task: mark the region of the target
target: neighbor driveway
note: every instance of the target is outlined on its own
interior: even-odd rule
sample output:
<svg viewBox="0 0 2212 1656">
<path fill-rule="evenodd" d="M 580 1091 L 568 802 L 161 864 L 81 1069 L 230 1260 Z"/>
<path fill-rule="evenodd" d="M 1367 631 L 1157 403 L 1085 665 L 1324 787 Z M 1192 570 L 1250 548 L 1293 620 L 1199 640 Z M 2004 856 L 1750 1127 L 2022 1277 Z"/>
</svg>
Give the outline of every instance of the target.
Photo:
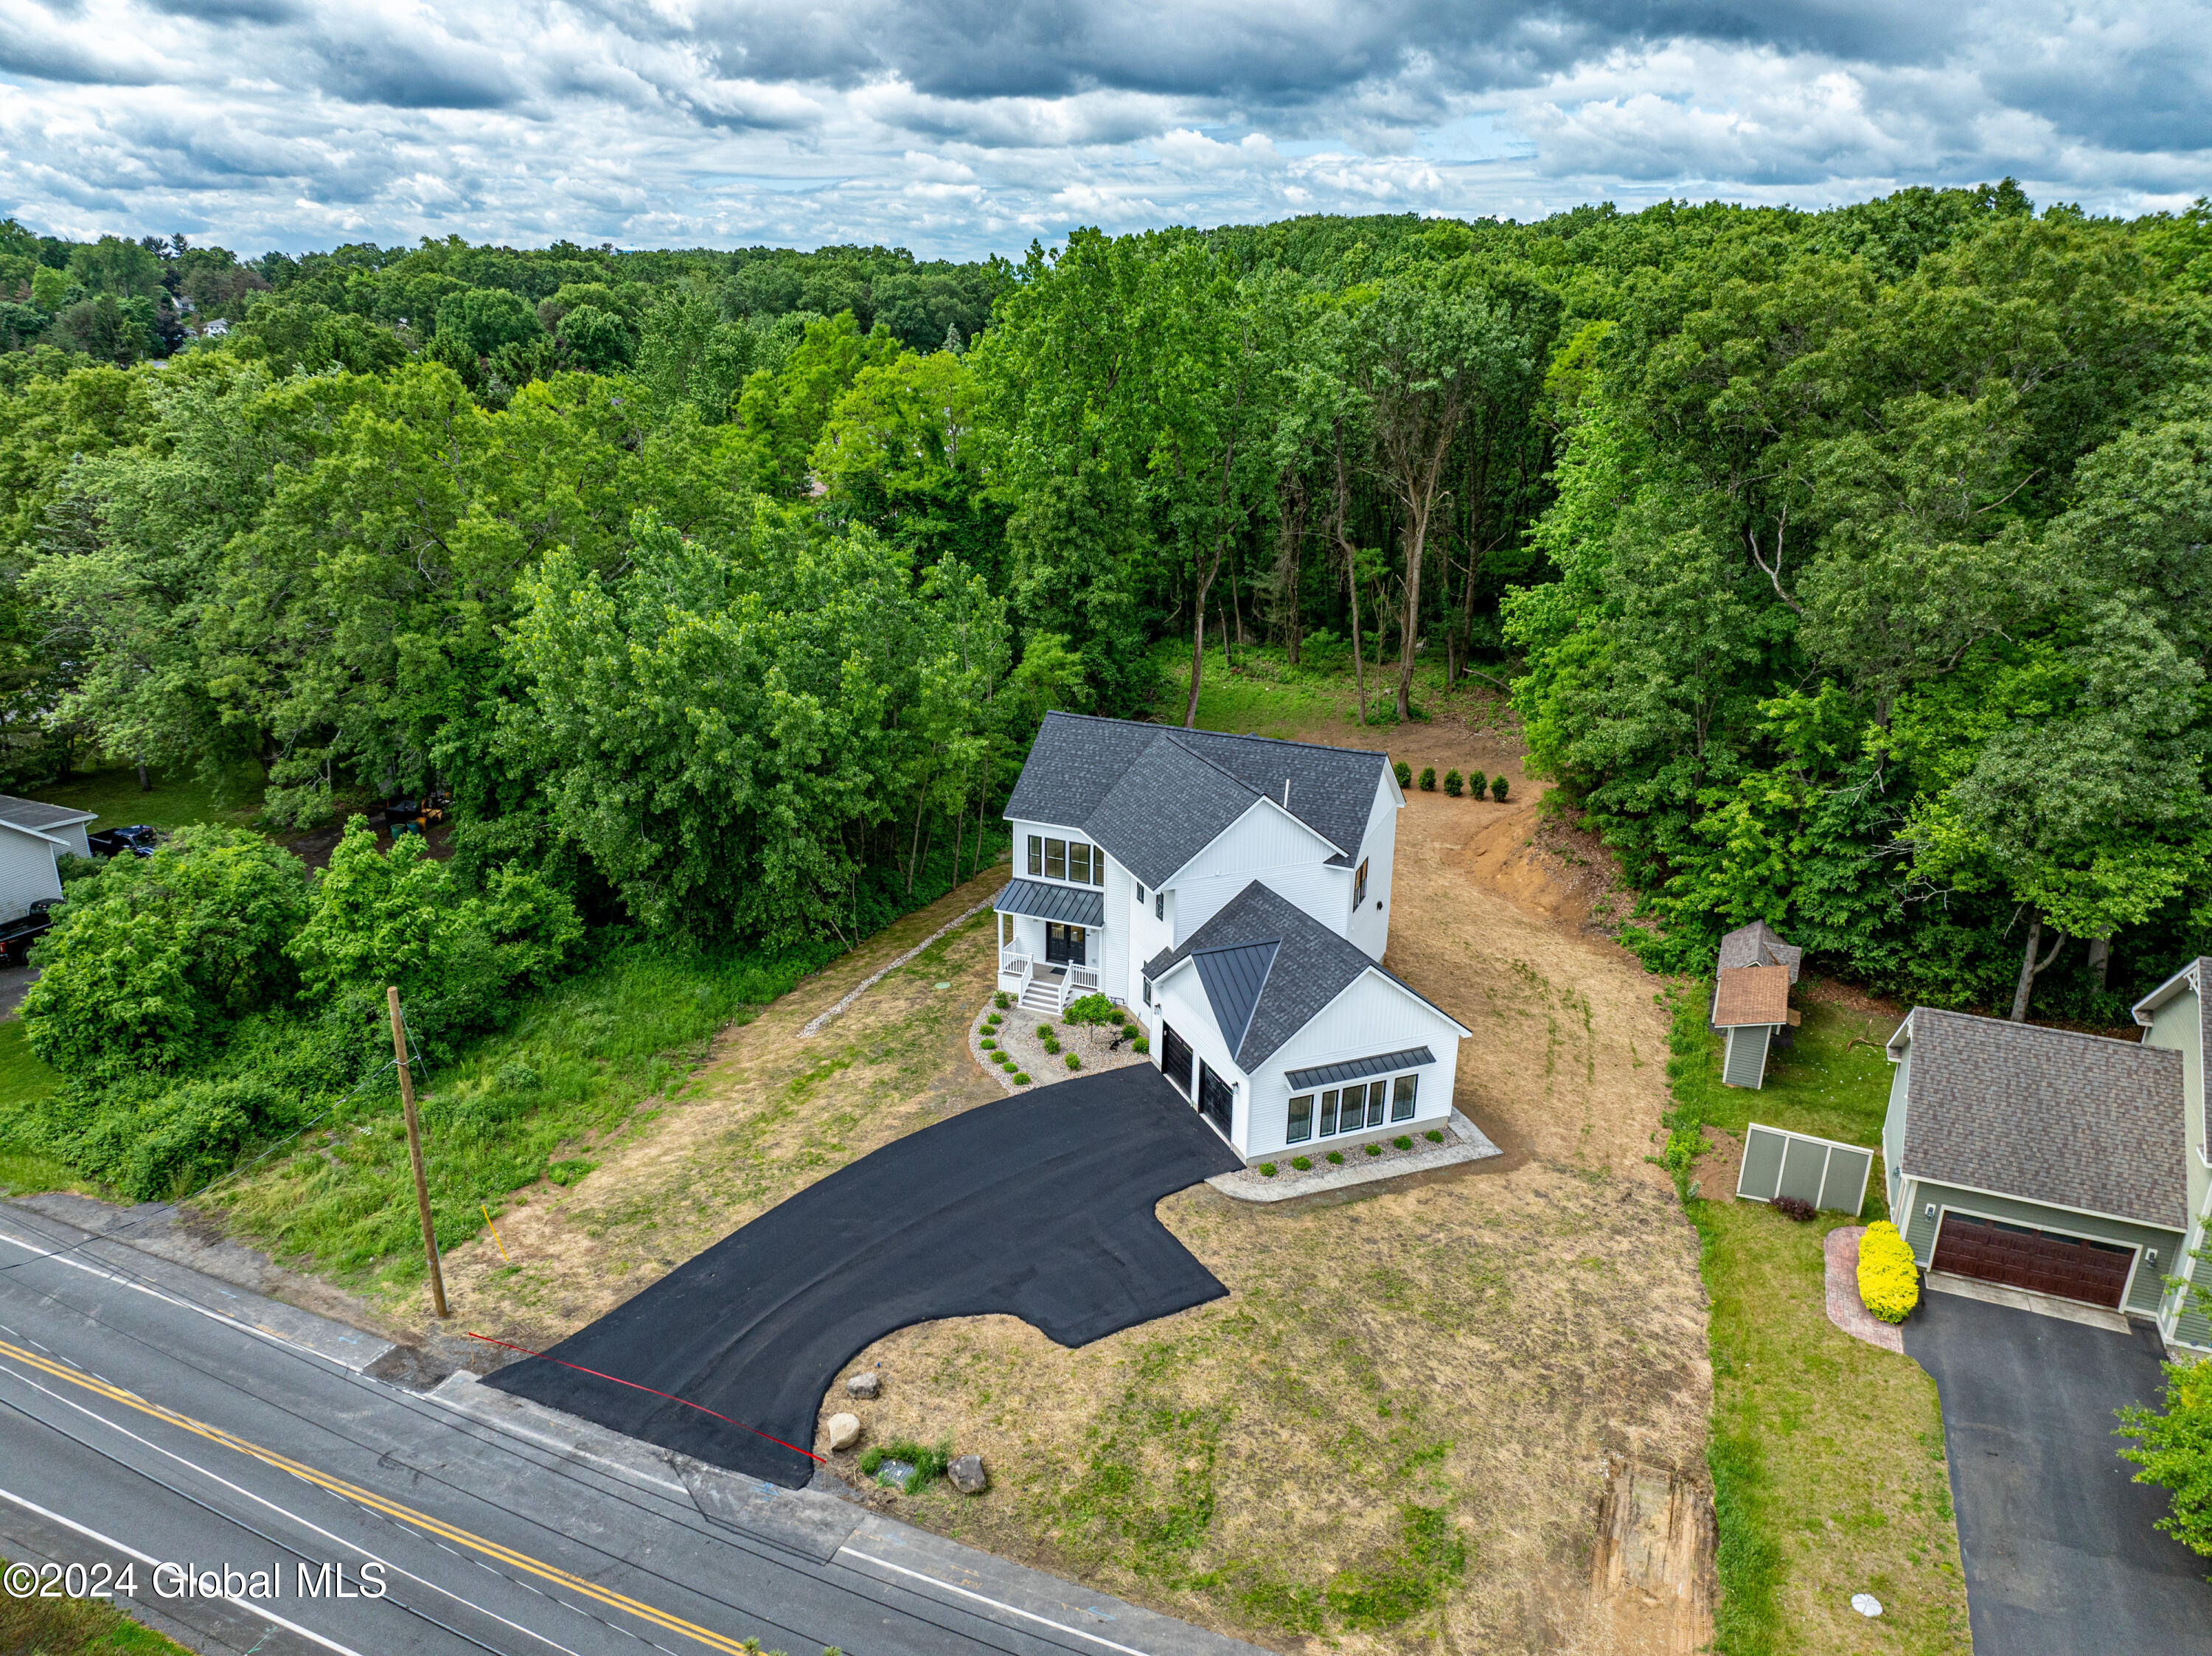
<svg viewBox="0 0 2212 1656">
<path fill-rule="evenodd" d="M 1946 1448 L 1965 1565 L 1974 1656 L 2075 1656 L 2092 1651 L 2212 1653 L 2212 1565 L 2153 1527 L 2167 1508 L 2165 1490 L 2132 1482 L 2133 1467 L 2118 1459 L 2113 1410 L 2130 1404 L 2157 1402 L 2162 1392 L 2160 1348 L 2154 1333 L 2118 1334 L 2006 1307 L 1935 1292 L 1904 1329 L 1905 1350 L 1935 1377 L 1941 1396 Z"/>
</svg>

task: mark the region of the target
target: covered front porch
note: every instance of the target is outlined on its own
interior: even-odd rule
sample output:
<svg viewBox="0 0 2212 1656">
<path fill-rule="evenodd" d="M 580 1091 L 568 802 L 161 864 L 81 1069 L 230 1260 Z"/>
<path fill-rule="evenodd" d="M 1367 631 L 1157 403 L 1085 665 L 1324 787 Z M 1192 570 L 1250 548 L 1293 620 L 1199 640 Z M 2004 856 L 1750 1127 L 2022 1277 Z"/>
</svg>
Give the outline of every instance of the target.
<svg viewBox="0 0 2212 1656">
<path fill-rule="evenodd" d="M 1099 892 L 1048 883 L 1017 878 L 1010 883 L 995 904 L 999 932 L 999 987 L 1027 1009 L 1056 1016 L 1072 1001 L 1100 990 L 1105 904 Z"/>
</svg>

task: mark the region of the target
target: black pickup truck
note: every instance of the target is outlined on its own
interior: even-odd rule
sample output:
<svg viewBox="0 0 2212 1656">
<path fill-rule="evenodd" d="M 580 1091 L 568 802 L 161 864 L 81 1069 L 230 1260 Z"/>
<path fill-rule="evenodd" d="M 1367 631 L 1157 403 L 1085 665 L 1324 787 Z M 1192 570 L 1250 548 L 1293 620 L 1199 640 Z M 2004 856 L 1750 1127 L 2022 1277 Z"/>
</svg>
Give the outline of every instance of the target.
<svg viewBox="0 0 2212 1656">
<path fill-rule="evenodd" d="M 93 833 L 87 837 L 94 856 L 107 857 L 127 854 L 149 858 L 154 854 L 159 838 L 157 831 L 149 825 L 139 824 Z"/>
<path fill-rule="evenodd" d="M 40 899 L 31 904 L 27 913 L 18 919 L 0 923 L 0 966 L 19 966 L 25 963 L 33 943 L 52 926 L 52 911 L 59 906 L 59 899 Z"/>
</svg>

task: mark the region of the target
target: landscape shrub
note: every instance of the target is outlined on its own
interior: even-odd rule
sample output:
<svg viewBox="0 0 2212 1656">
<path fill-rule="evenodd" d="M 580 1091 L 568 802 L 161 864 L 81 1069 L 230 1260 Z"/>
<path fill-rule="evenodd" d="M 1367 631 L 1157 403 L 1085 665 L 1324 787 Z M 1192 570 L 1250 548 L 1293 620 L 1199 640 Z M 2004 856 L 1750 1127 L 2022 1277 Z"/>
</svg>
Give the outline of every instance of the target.
<svg viewBox="0 0 2212 1656">
<path fill-rule="evenodd" d="M 1918 1287 L 1915 1264 L 1910 1249 L 1893 1222 L 1881 1220 L 1869 1226 L 1860 1239 L 1856 1273 L 1859 1295 L 1868 1311 L 1882 1320 L 1892 1323 L 1902 1322 L 1918 1301 Z"/>
<path fill-rule="evenodd" d="M 996 1044 L 994 1040 L 988 1036 L 980 1040 L 979 1044 L 980 1049 L 987 1052 L 995 1051 Z"/>
<path fill-rule="evenodd" d="M 1404 761 L 1397 761 L 1393 764 L 1393 771 L 1401 789 L 1411 785 L 1413 779 L 1413 773 L 1410 765 Z"/>
<path fill-rule="evenodd" d="M 994 992 L 994 1006 L 1002 1011 L 1011 1007 L 1012 1002 L 1011 994 L 1007 992 L 1000 991 Z"/>
<path fill-rule="evenodd" d="M 1504 802 L 1508 798 L 1510 784 L 1506 775 L 1501 773 L 1491 779 L 1490 790 L 1493 799 L 1498 802 Z"/>
<path fill-rule="evenodd" d="M 1123 1024 L 1121 1033 L 1122 1039 L 1134 1040 L 1139 1037 L 1141 1032 L 1139 1026 L 1133 1022 Z"/>
<path fill-rule="evenodd" d="M 1468 786 L 1469 794 L 1472 798 L 1478 800 L 1483 798 L 1488 785 L 1488 779 L 1485 773 L 1479 769 L 1474 769 L 1468 773 Z"/>
<path fill-rule="evenodd" d="M 1771 1209 L 1794 1222 L 1808 1222 L 1815 1217 L 1816 1210 L 1813 1204 L 1801 1198 L 1790 1196 L 1778 1196 L 1768 1204 Z"/>
<path fill-rule="evenodd" d="M 1455 798 L 1462 796 L 1463 786 L 1463 779 L 1460 772 L 1455 768 L 1447 771 L 1443 779 L 1443 789 L 1448 796 Z"/>
<path fill-rule="evenodd" d="M 1140 1055 L 1149 1053 L 1149 1037 L 1140 1034 L 1133 1038 L 1132 1044 L 1133 1051 Z"/>
<path fill-rule="evenodd" d="M 1272 1162 L 1265 1162 L 1258 1165 L 1258 1171 L 1265 1177 L 1272 1178 L 1277 1176 L 1279 1170 L 1277 1164 Z"/>
<path fill-rule="evenodd" d="M 1018 1085 L 1025 1085 L 1030 1084 L 1031 1078 L 1025 1071 L 1015 1071 L 1012 1077 Z"/>
<path fill-rule="evenodd" d="M 1072 1071 L 1080 1069 L 1081 1060 L 1079 1055 L 1074 1052 L 1068 1052 L 1065 1059 L 1066 1066 Z"/>
<path fill-rule="evenodd" d="M 1437 773 L 1433 767 L 1425 767 L 1419 773 L 1419 786 L 1422 791 L 1435 792 L 1437 781 Z"/>
<path fill-rule="evenodd" d="M 1054 1036 L 1048 1034 L 1042 1038 L 1042 1043 L 1046 1053 L 1057 1056 L 1062 1050 L 1062 1043 Z"/>
<path fill-rule="evenodd" d="M 1097 1025 L 1120 1022 L 1121 1010 L 1105 994 L 1095 992 L 1072 1002 L 1062 1014 L 1062 1022 L 1071 1024 Z"/>
<path fill-rule="evenodd" d="M 1425 1132 L 1424 1136 L 1429 1142 L 1441 1143 L 1443 1139 L 1443 1134 L 1441 1130 L 1431 1129 Z"/>
<path fill-rule="evenodd" d="M 1334 1165 L 1341 1165 L 1345 1159 L 1343 1155 L 1340 1151 L 1332 1150 L 1327 1154 L 1326 1159 Z"/>
<path fill-rule="evenodd" d="M 1312 1164 L 1310 1159 L 1304 1156 L 1292 1157 L 1291 1165 L 1294 1169 L 1303 1172 L 1310 1170 Z"/>
<path fill-rule="evenodd" d="M 31 1052 L 72 1079 L 113 1077 L 140 1069 L 176 1070 L 200 1059 L 230 1025 L 253 1011 L 289 1000 L 299 980 L 285 949 L 308 909 L 306 870 L 299 859 L 256 834 L 199 824 L 179 829 L 149 858 L 118 856 L 72 884 L 53 927 L 33 951 L 42 974 L 23 998 L 21 1013 Z"/>
<path fill-rule="evenodd" d="M 1401 1150 L 1409 1150 L 1413 1146 L 1413 1140 L 1410 1137 L 1402 1135 L 1395 1137 L 1391 1141 L 1394 1146 Z"/>
<path fill-rule="evenodd" d="M 1366 1154 L 1371 1156 L 1380 1156 L 1381 1145 L 1370 1143 L 1364 1147 Z"/>
<path fill-rule="evenodd" d="M 1049 1022 L 1036 1024 L 1035 1033 L 1041 1040 L 1053 1038 L 1054 1031 L 1053 1026 Z"/>
</svg>

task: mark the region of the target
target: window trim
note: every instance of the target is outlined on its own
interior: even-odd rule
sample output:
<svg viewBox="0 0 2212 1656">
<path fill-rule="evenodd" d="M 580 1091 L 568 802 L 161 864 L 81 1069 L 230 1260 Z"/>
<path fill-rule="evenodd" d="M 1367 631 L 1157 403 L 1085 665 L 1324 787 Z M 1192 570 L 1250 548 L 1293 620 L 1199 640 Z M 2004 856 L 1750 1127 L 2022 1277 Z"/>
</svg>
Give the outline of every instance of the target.
<svg viewBox="0 0 2212 1656">
<path fill-rule="evenodd" d="M 1352 908 L 1356 913 L 1364 903 L 1368 887 L 1370 858 L 1363 858 L 1356 869 L 1352 901 Z"/>
<path fill-rule="evenodd" d="M 1027 873 L 1033 877 L 1042 877 L 1042 836 L 1030 834 L 1027 838 Z"/>
<path fill-rule="evenodd" d="M 1286 1111 L 1285 1144 L 1305 1143 L 1314 1136 L 1316 1095 L 1312 1092 L 1291 1097 L 1289 1101 Z M 1298 1106 L 1304 1105 L 1302 1121 Z"/>
<path fill-rule="evenodd" d="M 1044 840 L 1044 878 L 1061 883 L 1068 883 L 1067 868 L 1067 852 L 1068 840 L 1047 835 Z M 1057 860 L 1059 866 L 1058 872 L 1054 871 L 1054 846 L 1060 847 Z"/>
</svg>

